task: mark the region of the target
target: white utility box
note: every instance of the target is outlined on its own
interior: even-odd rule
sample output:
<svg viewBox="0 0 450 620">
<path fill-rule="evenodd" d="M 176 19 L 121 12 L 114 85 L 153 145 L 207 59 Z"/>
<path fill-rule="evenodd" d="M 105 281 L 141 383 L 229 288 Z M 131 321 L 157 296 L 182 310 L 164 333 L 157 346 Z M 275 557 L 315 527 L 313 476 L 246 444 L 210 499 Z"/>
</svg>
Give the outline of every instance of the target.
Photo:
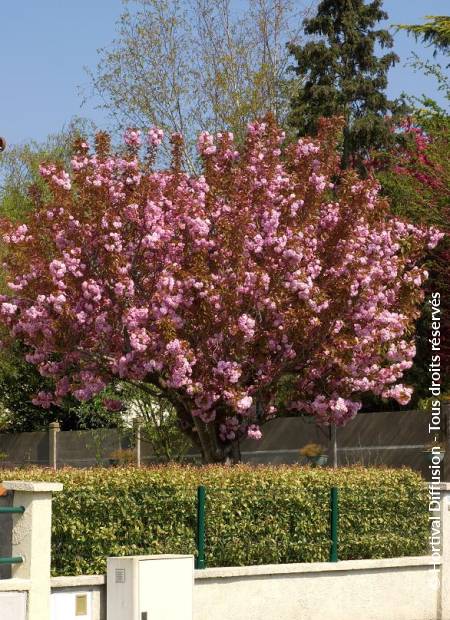
<svg viewBox="0 0 450 620">
<path fill-rule="evenodd" d="M 140 556 L 111 557 L 107 559 L 107 620 L 193 620 L 193 610 L 194 557 L 190 555 L 149 555 Z"/>
</svg>

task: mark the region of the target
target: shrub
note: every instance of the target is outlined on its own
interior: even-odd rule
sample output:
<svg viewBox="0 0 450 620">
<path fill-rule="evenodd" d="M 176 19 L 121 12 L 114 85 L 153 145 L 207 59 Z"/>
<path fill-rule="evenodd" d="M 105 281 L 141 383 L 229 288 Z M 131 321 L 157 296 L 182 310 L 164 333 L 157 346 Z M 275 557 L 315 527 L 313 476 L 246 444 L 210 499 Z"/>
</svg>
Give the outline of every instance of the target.
<svg viewBox="0 0 450 620">
<path fill-rule="evenodd" d="M 130 465 L 136 462 L 136 454 L 134 449 L 117 449 L 109 454 L 109 459 L 116 462 L 121 465 Z"/>
<path fill-rule="evenodd" d="M 4 472 L 3 479 L 59 480 L 65 489 L 54 498 L 52 573 L 56 575 L 101 573 L 105 571 L 105 558 L 110 555 L 195 552 L 196 488 L 201 483 L 207 487 L 206 556 L 207 566 L 218 566 L 327 561 L 329 549 L 329 491 L 332 485 L 340 487 L 340 530 L 339 559 L 376 558 L 426 554 L 428 535 L 427 492 L 421 476 L 409 470 L 365 469 L 357 467 L 334 470 L 292 466 L 267 466 L 253 467 L 242 465 L 231 468 L 216 466 L 202 467 L 161 466 L 141 469 L 127 468 L 77 470 L 68 468 L 56 472 L 34 468 Z"/>
<path fill-rule="evenodd" d="M 313 443 L 309 443 L 299 450 L 299 452 L 302 456 L 309 457 L 314 457 L 319 456 L 326 453 L 326 448 L 319 444 Z"/>
</svg>

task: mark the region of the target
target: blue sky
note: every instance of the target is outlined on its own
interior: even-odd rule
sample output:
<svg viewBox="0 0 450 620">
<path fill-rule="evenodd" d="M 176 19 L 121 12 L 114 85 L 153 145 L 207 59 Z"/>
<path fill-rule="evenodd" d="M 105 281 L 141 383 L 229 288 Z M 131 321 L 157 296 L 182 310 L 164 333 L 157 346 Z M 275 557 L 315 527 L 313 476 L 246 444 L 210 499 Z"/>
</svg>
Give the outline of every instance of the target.
<svg viewBox="0 0 450 620">
<path fill-rule="evenodd" d="M 31 139 L 42 140 L 50 133 L 58 131 L 74 116 L 82 116 L 93 119 L 99 127 L 107 124 L 104 111 L 95 110 L 95 101 L 90 100 L 82 108 L 79 87 L 89 85 L 83 67 L 95 67 L 98 48 L 108 45 L 115 36 L 115 23 L 122 10 L 121 0 L 2 0 L 0 4 L 1 35 L 0 40 L 0 135 L 4 135 L 10 143 L 19 143 Z M 395 36 L 395 50 L 403 60 L 391 71 L 389 93 L 393 97 L 404 91 L 417 95 L 424 93 L 442 102 L 436 90 L 434 81 L 403 66 L 413 50 L 423 58 L 432 58 L 431 50 L 400 33 Z M 390 16 L 388 23 L 420 23 L 426 14 L 448 14 L 449 0 L 385 0 L 385 8 Z"/>
</svg>

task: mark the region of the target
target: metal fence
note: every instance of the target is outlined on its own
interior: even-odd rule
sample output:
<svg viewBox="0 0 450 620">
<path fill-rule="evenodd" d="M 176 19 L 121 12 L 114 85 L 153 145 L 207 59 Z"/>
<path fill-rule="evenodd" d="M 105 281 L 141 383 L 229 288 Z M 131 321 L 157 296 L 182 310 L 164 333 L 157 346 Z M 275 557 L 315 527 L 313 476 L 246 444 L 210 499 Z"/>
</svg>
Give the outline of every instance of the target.
<svg viewBox="0 0 450 620">
<path fill-rule="evenodd" d="M 429 470 L 424 449 L 430 438 L 428 430 L 429 414 L 425 411 L 393 411 L 360 414 L 346 426 L 337 430 L 338 465 L 360 464 L 369 466 L 408 467 L 420 472 L 428 480 Z M 0 434 L 0 461 L 6 468 L 30 465 L 61 467 L 65 465 L 76 467 L 107 466 L 111 464 L 111 456 L 113 452 L 136 443 L 138 438 L 122 435 L 115 429 L 104 429 L 80 431 L 59 431 L 57 425 L 51 425 L 48 431 L 14 434 Z M 262 464 L 288 464 L 302 461 L 298 450 L 307 443 L 313 442 L 328 445 L 327 435 L 312 423 L 303 418 L 279 418 L 268 422 L 263 429 L 263 437 L 261 441 L 244 440 L 241 445 L 242 460 L 249 463 Z M 156 461 L 149 442 L 141 441 L 135 456 L 141 464 L 148 464 Z M 444 477 L 450 479 L 450 458 L 448 463 L 444 462 Z M 449 417 L 444 406 L 443 428 L 447 426 Z M 199 458 L 193 449 L 188 455 L 189 459 Z M 450 441 L 450 433 L 447 433 L 447 442 Z M 450 442 L 446 452 L 450 454 Z"/>
</svg>

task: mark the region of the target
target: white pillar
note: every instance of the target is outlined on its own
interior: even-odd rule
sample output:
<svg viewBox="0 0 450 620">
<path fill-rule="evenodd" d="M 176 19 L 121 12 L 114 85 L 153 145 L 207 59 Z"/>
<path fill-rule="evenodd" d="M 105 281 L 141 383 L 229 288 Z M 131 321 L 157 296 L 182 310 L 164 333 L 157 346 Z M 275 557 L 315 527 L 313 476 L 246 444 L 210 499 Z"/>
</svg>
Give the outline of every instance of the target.
<svg viewBox="0 0 450 620">
<path fill-rule="evenodd" d="M 440 607 L 438 616 L 439 620 L 450 620 L 450 483 L 441 483 L 437 486 L 440 490 L 440 525 L 441 547 L 441 559 L 440 584 L 439 590 L 440 592 Z"/>
<path fill-rule="evenodd" d="M 12 544 L 12 556 L 23 556 L 23 564 L 15 564 L 12 568 L 12 578 L 30 579 L 30 588 L 28 596 L 28 611 L 27 620 L 50 620 L 50 576 L 52 493 L 62 491 L 63 485 L 59 483 L 17 481 L 4 481 L 3 485 L 6 489 L 14 492 L 13 506 L 23 506 L 26 512 L 13 516 Z"/>
</svg>

